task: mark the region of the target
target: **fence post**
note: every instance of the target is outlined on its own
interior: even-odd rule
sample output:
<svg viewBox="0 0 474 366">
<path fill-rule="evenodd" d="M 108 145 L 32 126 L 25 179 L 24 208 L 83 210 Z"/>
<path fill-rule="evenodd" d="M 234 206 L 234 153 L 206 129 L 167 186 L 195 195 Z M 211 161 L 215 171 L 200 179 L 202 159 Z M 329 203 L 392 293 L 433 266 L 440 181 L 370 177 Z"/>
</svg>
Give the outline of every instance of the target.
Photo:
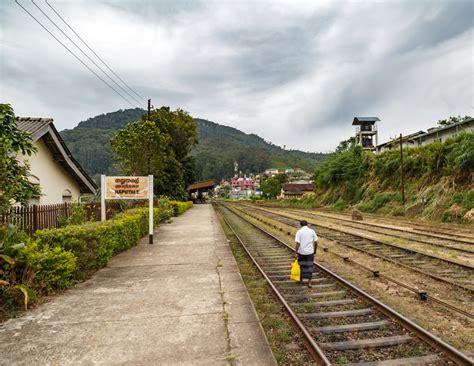
<svg viewBox="0 0 474 366">
<path fill-rule="evenodd" d="M 33 217 L 32 234 L 33 234 L 38 230 L 39 222 L 39 217 L 38 206 L 39 205 L 35 204 L 33 206 Z"/>
</svg>

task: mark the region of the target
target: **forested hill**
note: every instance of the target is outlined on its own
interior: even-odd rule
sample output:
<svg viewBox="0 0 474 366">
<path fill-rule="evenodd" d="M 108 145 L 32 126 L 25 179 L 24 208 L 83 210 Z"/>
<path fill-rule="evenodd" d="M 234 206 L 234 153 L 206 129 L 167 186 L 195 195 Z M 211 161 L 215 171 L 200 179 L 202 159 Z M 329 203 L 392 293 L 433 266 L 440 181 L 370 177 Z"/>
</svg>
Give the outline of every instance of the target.
<svg viewBox="0 0 474 366">
<path fill-rule="evenodd" d="M 196 159 L 198 178 L 202 179 L 209 178 L 218 179 L 231 177 L 233 173 L 233 163 L 235 159 L 239 164 L 239 170 L 245 173 L 260 172 L 270 168 L 277 168 L 298 167 L 311 173 L 326 158 L 328 154 L 316 153 L 308 153 L 297 150 L 285 150 L 280 147 L 267 142 L 256 134 L 247 134 L 235 128 L 220 125 L 216 123 L 201 119 L 195 119 L 199 127 L 200 142 L 194 152 Z"/>
<path fill-rule="evenodd" d="M 326 154 L 310 153 L 294 150 L 285 150 L 268 142 L 254 134 L 246 134 L 237 129 L 220 125 L 216 123 L 201 119 L 195 119 L 199 129 L 200 142 L 192 152 L 196 159 L 197 179 L 203 179 L 212 178 L 216 180 L 230 177 L 233 172 L 233 163 L 236 159 L 239 163 L 239 169 L 246 173 L 253 172 L 260 172 L 269 168 L 299 167 L 307 171 L 312 172 L 326 156 Z M 74 156 L 91 176 L 98 180 L 100 174 L 116 174 L 113 165 L 112 153 L 109 142 L 115 131 L 123 127 L 130 122 L 139 120 L 145 111 L 137 108 L 118 111 L 100 115 L 79 123 L 74 129 L 61 131 L 61 134 Z"/>
</svg>

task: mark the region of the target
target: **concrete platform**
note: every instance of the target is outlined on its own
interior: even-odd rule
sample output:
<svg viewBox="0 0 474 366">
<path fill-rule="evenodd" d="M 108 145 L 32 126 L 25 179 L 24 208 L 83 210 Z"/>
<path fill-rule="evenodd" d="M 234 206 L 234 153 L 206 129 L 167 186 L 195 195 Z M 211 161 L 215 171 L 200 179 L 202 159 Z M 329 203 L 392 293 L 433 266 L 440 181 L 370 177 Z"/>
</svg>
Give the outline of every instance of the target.
<svg viewBox="0 0 474 366">
<path fill-rule="evenodd" d="M 161 225 L 155 233 L 155 245 L 147 245 L 147 238 L 138 246 L 113 258 L 107 267 L 99 271 L 89 280 L 76 286 L 18 319 L 12 319 L 0 325 L 0 365 L 261 365 L 275 365 L 276 363 L 241 278 L 226 239 L 210 205 L 197 205 L 171 223 Z"/>
</svg>

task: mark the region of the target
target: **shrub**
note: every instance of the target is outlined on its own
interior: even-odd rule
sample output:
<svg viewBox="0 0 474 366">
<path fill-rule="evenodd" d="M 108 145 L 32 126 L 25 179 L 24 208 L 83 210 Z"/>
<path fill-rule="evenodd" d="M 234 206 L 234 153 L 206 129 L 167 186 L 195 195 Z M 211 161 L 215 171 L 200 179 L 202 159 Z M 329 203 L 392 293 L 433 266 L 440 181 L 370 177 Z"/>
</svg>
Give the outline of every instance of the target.
<svg viewBox="0 0 474 366">
<path fill-rule="evenodd" d="M 463 201 L 463 205 L 466 210 L 470 210 L 470 209 L 474 208 L 474 191 L 469 191 L 465 196 L 464 200 Z"/>
<path fill-rule="evenodd" d="M 138 208 L 126 211 L 117 215 L 112 219 L 105 222 L 88 222 L 82 225 L 72 225 L 62 228 L 37 231 L 35 237 L 38 241 L 39 248 L 42 250 L 47 247 L 52 248 L 59 247 L 66 251 L 72 252 L 78 261 L 74 275 L 75 279 L 84 279 L 92 272 L 105 266 L 113 254 L 122 251 L 138 244 L 140 240 L 148 231 L 148 208 Z M 154 223 L 170 218 L 173 212 L 168 208 L 154 208 Z"/>
<path fill-rule="evenodd" d="M 183 202 L 179 201 L 170 201 L 171 206 L 173 207 L 175 217 L 176 216 L 180 215 L 183 213 L 193 206 L 193 205 L 192 201 L 187 201 Z"/>
<path fill-rule="evenodd" d="M 38 243 L 34 241 L 30 241 L 21 250 L 17 259 L 19 268 L 21 268 L 22 277 L 25 282 L 24 284 L 38 293 L 49 293 L 57 289 L 63 289 L 69 287 L 72 283 L 74 273 L 76 269 L 76 258 L 72 252 L 63 249 L 59 247 L 50 248 L 49 246 L 39 247 Z"/>
</svg>

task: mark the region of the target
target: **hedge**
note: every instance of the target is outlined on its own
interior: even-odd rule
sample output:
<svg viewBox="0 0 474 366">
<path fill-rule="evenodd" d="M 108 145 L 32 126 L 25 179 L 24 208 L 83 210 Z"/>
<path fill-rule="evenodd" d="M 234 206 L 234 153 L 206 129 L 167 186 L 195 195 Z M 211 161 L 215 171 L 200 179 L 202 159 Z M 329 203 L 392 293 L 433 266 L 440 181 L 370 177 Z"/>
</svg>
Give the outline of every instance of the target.
<svg viewBox="0 0 474 366">
<path fill-rule="evenodd" d="M 92 272 L 105 266 L 113 255 L 138 244 L 141 238 L 147 233 L 148 227 L 148 208 L 136 208 L 117 215 L 112 219 L 104 222 L 90 222 L 80 225 L 72 225 L 62 228 L 46 230 L 40 230 L 35 233 L 35 239 L 38 243 L 39 249 L 59 247 L 64 250 L 73 253 L 76 259 L 76 268 L 73 277 L 80 280 L 85 278 Z M 173 212 L 168 208 L 154 208 L 154 222 L 157 223 L 171 217 Z"/>
<path fill-rule="evenodd" d="M 194 207 L 193 206 L 193 202 L 191 201 L 182 202 L 178 201 L 170 201 L 170 203 L 174 210 L 174 215 L 176 216 L 180 215 L 190 208 Z"/>
<path fill-rule="evenodd" d="M 75 282 L 85 279 L 96 270 L 105 266 L 113 255 L 138 244 L 140 240 L 148 231 L 148 207 L 142 207 L 128 210 L 105 222 L 89 222 L 79 225 L 70 225 L 61 228 L 37 231 L 32 240 L 22 235 L 14 240 L 24 242 L 24 247 L 16 251 L 13 256 L 15 261 L 13 265 L 0 261 L 0 280 L 7 281 L 9 286 L 0 286 L 0 300 L 5 306 L 0 308 L 0 319 L 6 318 L 12 315 L 24 300 L 23 292 L 27 292 L 30 300 L 34 299 L 37 294 L 47 294 L 59 289 L 64 289 L 69 287 Z M 154 211 L 154 224 L 159 223 L 184 212 L 192 206 L 192 202 L 178 202 L 160 198 Z"/>
</svg>

